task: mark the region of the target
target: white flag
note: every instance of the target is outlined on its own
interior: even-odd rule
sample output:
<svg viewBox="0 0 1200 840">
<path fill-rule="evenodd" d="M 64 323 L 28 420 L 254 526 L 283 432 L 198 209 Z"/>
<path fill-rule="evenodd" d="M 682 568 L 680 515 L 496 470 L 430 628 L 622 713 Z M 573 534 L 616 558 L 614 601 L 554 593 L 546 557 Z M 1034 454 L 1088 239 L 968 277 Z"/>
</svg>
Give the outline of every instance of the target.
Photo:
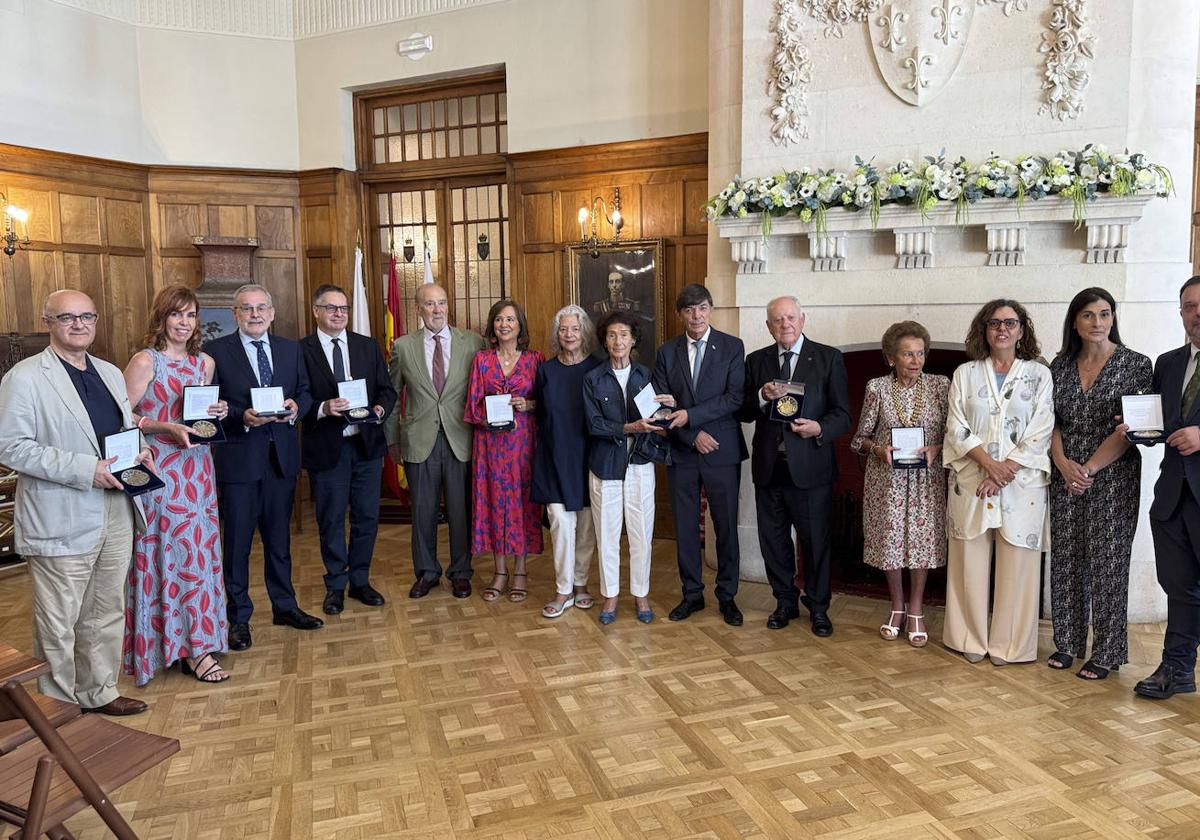
<svg viewBox="0 0 1200 840">
<path fill-rule="evenodd" d="M 427 284 L 431 284 L 435 283 L 431 265 L 431 255 L 427 246 L 424 251 L 424 276 L 423 283 Z"/>
<path fill-rule="evenodd" d="M 363 253 L 360 247 L 356 246 L 355 255 L 354 281 L 353 292 L 353 318 L 352 331 L 365 336 L 371 337 L 370 319 L 363 270 Z"/>
</svg>

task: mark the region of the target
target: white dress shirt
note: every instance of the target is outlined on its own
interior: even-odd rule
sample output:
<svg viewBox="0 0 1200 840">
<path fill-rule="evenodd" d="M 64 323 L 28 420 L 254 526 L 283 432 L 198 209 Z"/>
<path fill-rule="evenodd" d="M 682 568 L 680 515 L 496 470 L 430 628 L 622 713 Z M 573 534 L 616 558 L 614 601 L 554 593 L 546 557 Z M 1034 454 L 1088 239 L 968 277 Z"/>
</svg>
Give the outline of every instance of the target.
<svg viewBox="0 0 1200 840">
<path fill-rule="evenodd" d="M 342 330 L 339 334 L 330 336 L 318 328 L 317 335 L 327 362 L 331 371 L 335 371 L 333 339 L 339 340 L 338 352 L 342 358 L 346 379 L 353 379 L 350 366 L 346 331 Z M 348 424 L 342 433 L 342 437 L 349 437 L 359 433 L 357 425 Z M 328 416 L 325 411 L 325 402 L 323 401 L 318 408 L 318 420 Z"/>
<path fill-rule="evenodd" d="M 258 354 L 257 348 L 250 342 L 261 340 L 273 373 L 275 367 L 270 342 L 269 333 L 265 333 L 257 339 L 250 337 L 239 329 L 238 334 L 250 364 L 254 377 L 261 388 L 262 384 L 259 373 Z"/>
<path fill-rule="evenodd" d="M 433 374 L 433 361 L 435 345 L 434 339 L 435 335 L 440 337 L 445 370 L 448 376 L 451 347 L 451 333 L 447 323 L 436 333 L 430 332 L 427 327 L 422 327 L 424 335 L 425 363 L 432 382 Z"/>
<path fill-rule="evenodd" d="M 698 339 L 693 339 L 685 334 L 687 342 L 687 347 L 689 370 L 689 376 L 695 368 L 695 358 L 697 350 L 696 345 L 697 341 L 704 342 L 703 352 L 707 353 L 710 348 L 708 343 L 711 335 L 712 330 L 709 326 L 703 335 Z M 703 362 L 703 354 L 700 361 Z"/>
</svg>

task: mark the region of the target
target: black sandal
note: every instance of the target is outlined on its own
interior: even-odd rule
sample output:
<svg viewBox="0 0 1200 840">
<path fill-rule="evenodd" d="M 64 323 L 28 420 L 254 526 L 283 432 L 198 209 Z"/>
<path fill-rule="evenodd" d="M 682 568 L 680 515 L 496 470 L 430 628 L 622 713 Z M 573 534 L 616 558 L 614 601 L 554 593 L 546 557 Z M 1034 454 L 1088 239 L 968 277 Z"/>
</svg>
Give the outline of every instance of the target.
<svg viewBox="0 0 1200 840">
<path fill-rule="evenodd" d="M 1107 668 L 1100 666 L 1093 660 L 1089 659 L 1075 675 L 1079 678 L 1088 681 L 1097 681 L 1106 679 L 1110 671 L 1119 671 L 1119 666 L 1114 666 Z M 1091 672 L 1091 676 L 1085 675 L 1085 672 Z"/>
<path fill-rule="evenodd" d="M 1074 662 L 1074 657 L 1060 652 L 1056 652 L 1049 656 L 1047 662 L 1048 667 L 1058 670 L 1064 670 L 1070 668 Z"/>
<path fill-rule="evenodd" d="M 200 670 L 189 665 L 186 657 L 179 660 L 182 673 L 194 677 L 197 681 L 210 684 L 223 682 L 229 679 L 230 675 L 224 671 L 214 655 L 209 652 L 199 657 L 198 664 L 202 665 L 207 661 L 209 666 Z M 223 676 L 209 678 L 215 671 L 221 671 Z"/>
</svg>

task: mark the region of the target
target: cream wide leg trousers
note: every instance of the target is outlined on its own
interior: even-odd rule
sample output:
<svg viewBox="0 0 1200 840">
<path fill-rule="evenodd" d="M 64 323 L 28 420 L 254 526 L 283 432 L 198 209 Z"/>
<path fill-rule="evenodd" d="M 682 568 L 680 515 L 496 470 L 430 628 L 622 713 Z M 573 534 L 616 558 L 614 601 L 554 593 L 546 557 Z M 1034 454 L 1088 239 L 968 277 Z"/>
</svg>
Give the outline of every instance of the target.
<svg viewBox="0 0 1200 840">
<path fill-rule="evenodd" d="M 655 480 L 654 465 L 649 463 L 640 465 L 628 464 L 624 480 L 602 480 L 589 473 L 589 486 L 593 521 L 599 550 L 601 591 L 603 597 L 610 598 L 619 595 L 621 530 L 623 523 L 627 531 L 630 551 L 629 573 L 631 594 L 636 597 L 648 596 L 651 561 L 651 547 L 655 510 Z"/>
<path fill-rule="evenodd" d="M 1041 551 L 1014 546 L 1003 539 L 998 530 L 992 529 L 971 540 L 950 539 L 947 572 L 947 598 L 943 636 L 944 643 L 948 648 L 967 654 L 986 654 L 995 659 L 1013 663 L 1037 660 L 1039 591 Z M 989 624 L 989 594 L 991 550 L 994 542 L 996 558 L 995 589 Z"/>
<path fill-rule="evenodd" d="M 550 522 L 556 577 L 556 590 L 559 595 L 571 596 L 575 587 L 586 587 L 592 556 L 596 547 L 596 537 L 591 510 L 567 511 L 561 503 L 551 503 L 546 506 Z"/>
<path fill-rule="evenodd" d="M 38 680 L 41 693 L 88 708 L 100 707 L 117 698 L 117 680 L 121 664 L 126 580 L 133 550 L 134 523 L 130 500 L 123 492 L 105 491 L 106 513 L 96 550 L 89 554 L 47 557 L 28 556 L 33 594 L 34 652 L 50 664 L 51 674 Z"/>
</svg>

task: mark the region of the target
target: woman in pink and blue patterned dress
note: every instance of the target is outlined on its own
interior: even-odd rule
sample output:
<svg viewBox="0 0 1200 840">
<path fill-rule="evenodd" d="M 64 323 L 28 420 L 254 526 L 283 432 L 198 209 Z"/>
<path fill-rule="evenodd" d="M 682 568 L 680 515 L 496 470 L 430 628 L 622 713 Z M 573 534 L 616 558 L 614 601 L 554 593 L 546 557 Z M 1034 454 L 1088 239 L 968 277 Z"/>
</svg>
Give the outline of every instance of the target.
<svg viewBox="0 0 1200 840">
<path fill-rule="evenodd" d="M 527 598 L 526 554 L 542 552 L 543 542 L 540 506 L 531 501 L 533 455 L 536 434 L 533 393 L 537 369 L 543 360 L 541 353 L 527 349 L 530 341 L 526 318 L 520 306 L 511 300 L 501 300 L 491 307 L 484 336 L 489 348 L 476 353 L 470 374 L 464 419 L 476 425 L 473 443 L 473 553 L 493 552 L 495 563 L 494 579 L 481 595 L 485 601 L 496 601 L 507 589 L 509 601 L 520 602 Z M 512 394 L 513 427 L 505 431 L 488 428 L 485 395 Z M 508 572 L 507 558 L 513 558 L 513 570 Z"/>
<path fill-rule="evenodd" d="M 203 682 L 215 683 L 229 679 L 213 655 L 227 651 L 226 605 L 213 464 L 208 446 L 191 444 L 187 428 L 182 422 L 183 387 L 211 384 L 214 374 L 214 361 L 200 351 L 199 306 L 195 293 L 182 285 L 165 286 L 155 297 L 144 342 L 147 348 L 132 356 L 124 375 L 135 418 L 146 439 L 165 486 L 163 490 L 144 496 L 147 529 L 135 537 L 134 554 L 127 582 L 123 669 L 141 686 L 178 660 L 182 670 Z M 210 416 L 222 420 L 229 410 L 222 400 L 209 407 Z"/>
</svg>

